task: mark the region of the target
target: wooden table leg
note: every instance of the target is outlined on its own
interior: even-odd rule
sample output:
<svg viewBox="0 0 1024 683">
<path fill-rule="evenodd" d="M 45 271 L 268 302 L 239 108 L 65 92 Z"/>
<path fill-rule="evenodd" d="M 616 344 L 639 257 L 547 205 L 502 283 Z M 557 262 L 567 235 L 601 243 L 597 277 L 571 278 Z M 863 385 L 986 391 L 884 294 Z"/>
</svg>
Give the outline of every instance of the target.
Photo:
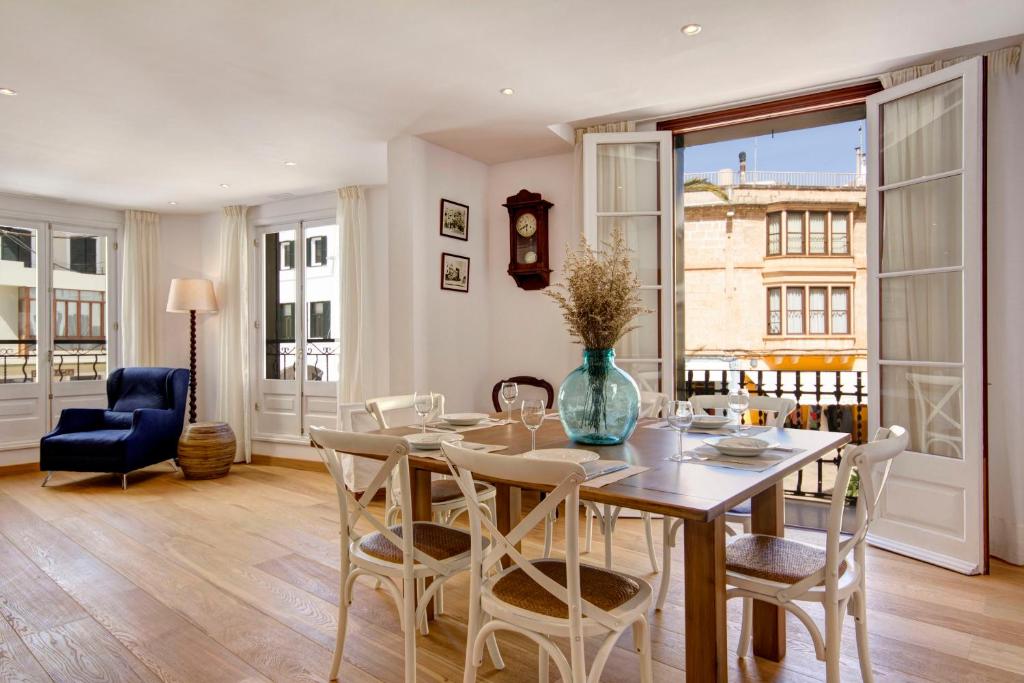
<svg viewBox="0 0 1024 683">
<path fill-rule="evenodd" d="M 414 521 L 433 521 L 431 486 L 431 474 L 429 470 L 421 469 L 410 466 L 411 493 Z M 434 618 L 434 611 L 433 600 L 427 608 L 427 618 L 431 620 Z M 429 586 L 431 580 L 427 578 L 425 586 Z"/>
<path fill-rule="evenodd" d="M 755 655 L 774 661 L 781 661 L 786 655 L 786 623 L 785 610 L 765 602 L 754 600 L 753 605 L 753 650 Z M 776 536 L 784 536 L 784 495 L 781 482 L 752 498 L 752 533 Z"/>
<path fill-rule="evenodd" d="M 688 519 L 684 521 L 684 573 L 685 635 L 686 653 L 685 660 L 686 682 L 719 683 L 727 681 L 727 643 L 725 581 L 725 536 L 724 517 L 720 516 L 708 523 Z"/>
<path fill-rule="evenodd" d="M 521 512 L 520 504 L 521 498 L 521 489 L 505 484 L 494 484 L 496 491 L 496 509 L 497 515 L 496 526 L 503 535 L 507 535 L 520 520 Z M 507 556 L 502 558 L 503 567 L 511 566 L 511 560 Z M 516 546 L 521 552 L 521 542 Z"/>
</svg>

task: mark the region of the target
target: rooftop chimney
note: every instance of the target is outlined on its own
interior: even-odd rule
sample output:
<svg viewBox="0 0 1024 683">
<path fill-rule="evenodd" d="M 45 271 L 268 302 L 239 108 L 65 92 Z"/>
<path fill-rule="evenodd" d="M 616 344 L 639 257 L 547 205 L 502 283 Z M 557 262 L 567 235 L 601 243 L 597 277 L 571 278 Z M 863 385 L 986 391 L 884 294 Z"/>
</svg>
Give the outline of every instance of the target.
<svg viewBox="0 0 1024 683">
<path fill-rule="evenodd" d="M 855 148 L 855 170 L 856 176 L 855 181 L 855 185 L 860 186 L 866 185 L 866 157 L 860 145 Z"/>
<path fill-rule="evenodd" d="M 745 151 L 741 151 L 739 154 L 739 180 L 740 184 L 746 183 L 746 169 L 747 171 L 746 160 L 747 156 Z"/>
</svg>

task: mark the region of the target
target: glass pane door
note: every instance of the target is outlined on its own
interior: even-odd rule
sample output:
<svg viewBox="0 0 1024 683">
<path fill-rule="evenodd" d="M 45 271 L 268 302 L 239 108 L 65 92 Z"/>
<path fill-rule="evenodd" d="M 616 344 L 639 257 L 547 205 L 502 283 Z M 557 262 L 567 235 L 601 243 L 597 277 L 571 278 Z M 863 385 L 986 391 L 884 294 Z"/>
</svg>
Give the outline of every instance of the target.
<svg viewBox="0 0 1024 683">
<path fill-rule="evenodd" d="M 671 394 L 673 358 L 672 345 L 672 308 L 671 135 L 667 133 L 612 133 L 608 134 L 589 134 L 584 137 L 584 229 L 591 246 L 599 248 L 608 242 L 614 231 L 620 230 L 632 252 L 633 266 L 640 282 L 643 303 L 652 313 L 639 316 L 635 322 L 636 328 L 624 336 L 615 347 L 618 364 L 633 376 L 641 390 Z"/>
</svg>

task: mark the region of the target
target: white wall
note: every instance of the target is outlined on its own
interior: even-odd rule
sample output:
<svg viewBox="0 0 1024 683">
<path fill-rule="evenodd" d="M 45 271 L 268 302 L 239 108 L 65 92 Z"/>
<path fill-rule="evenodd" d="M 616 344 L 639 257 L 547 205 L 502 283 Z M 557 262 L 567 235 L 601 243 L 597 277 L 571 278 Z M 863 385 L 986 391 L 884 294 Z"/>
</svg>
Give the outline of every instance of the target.
<svg viewBox="0 0 1024 683">
<path fill-rule="evenodd" d="M 487 376 L 491 384 L 503 378 L 516 375 L 529 375 L 545 379 L 557 390 L 565 376 L 581 362 L 581 347 L 570 342 L 558 306 L 542 292 L 519 289 L 507 271 L 509 260 L 509 215 L 502 203 L 523 188 L 539 193 L 554 205 L 549 214 L 549 255 L 552 283 L 561 280 L 566 244 L 576 244 L 578 232 L 572 225 L 574 157 L 569 153 L 492 165 L 489 170 L 487 195 L 488 231 L 491 237 L 488 247 L 490 338 L 488 353 Z"/>
</svg>

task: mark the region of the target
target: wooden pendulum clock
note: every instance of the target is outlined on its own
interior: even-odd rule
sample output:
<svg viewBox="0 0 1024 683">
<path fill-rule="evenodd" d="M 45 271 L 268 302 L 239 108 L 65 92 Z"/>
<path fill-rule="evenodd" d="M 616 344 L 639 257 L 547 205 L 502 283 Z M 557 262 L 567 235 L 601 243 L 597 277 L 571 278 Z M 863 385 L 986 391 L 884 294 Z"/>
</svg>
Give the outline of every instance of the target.
<svg viewBox="0 0 1024 683">
<path fill-rule="evenodd" d="M 525 290 L 537 290 L 549 286 L 550 274 L 548 244 L 548 213 L 553 204 L 543 199 L 539 193 L 533 193 L 523 188 L 518 194 L 508 197 L 504 206 L 508 209 L 510 220 L 510 261 L 508 271 L 519 287 Z"/>
</svg>

